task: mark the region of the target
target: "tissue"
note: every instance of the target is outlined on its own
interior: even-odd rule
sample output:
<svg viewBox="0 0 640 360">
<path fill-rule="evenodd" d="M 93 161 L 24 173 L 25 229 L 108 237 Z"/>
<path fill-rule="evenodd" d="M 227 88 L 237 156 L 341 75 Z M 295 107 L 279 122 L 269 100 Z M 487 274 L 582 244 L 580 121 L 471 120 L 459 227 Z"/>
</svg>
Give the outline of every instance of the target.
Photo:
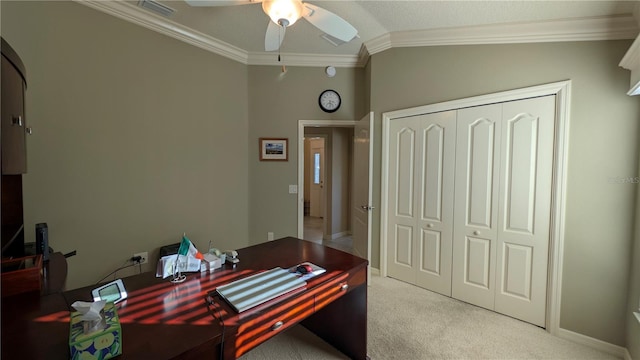
<svg viewBox="0 0 640 360">
<path fill-rule="evenodd" d="M 71 306 L 77 311 L 81 314 L 80 320 L 84 321 L 91 321 L 95 320 L 102 319 L 101 312 L 106 304 L 106 300 L 101 300 L 99 301 L 89 302 L 79 301 L 75 301 Z"/>
<path fill-rule="evenodd" d="M 99 301 L 93 302 L 86 302 L 76 301 L 71 305 L 76 311 L 70 312 L 70 334 L 69 339 L 70 359 L 77 359 L 93 358 L 97 359 L 109 359 L 122 354 L 122 336 L 120 323 L 116 308 L 113 302 Z"/>
</svg>

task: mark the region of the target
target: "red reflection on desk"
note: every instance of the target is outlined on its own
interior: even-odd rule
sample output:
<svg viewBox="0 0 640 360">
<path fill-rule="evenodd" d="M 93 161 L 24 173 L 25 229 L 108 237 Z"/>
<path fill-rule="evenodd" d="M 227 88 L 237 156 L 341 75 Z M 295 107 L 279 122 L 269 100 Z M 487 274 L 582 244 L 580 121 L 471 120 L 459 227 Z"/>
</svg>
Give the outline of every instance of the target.
<svg viewBox="0 0 640 360">
<path fill-rule="evenodd" d="M 34 321 L 39 322 L 69 322 L 69 312 L 67 311 L 61 311 L 39 317 L 34 319 Z"/>
</svg>

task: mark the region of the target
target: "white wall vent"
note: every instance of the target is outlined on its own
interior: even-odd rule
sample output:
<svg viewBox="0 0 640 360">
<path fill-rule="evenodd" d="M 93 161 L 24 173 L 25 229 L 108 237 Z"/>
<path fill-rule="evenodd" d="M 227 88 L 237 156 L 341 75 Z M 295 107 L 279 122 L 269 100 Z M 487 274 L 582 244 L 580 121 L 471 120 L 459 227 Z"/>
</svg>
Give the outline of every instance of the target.
<svg viewBox="0 0 640 360">
<path fill-rule="evenodd" d="M 141 0 L 140 0 L 137 5 L 148 10 L 156 13 L 165 17 L 170 17 L 175 11 L 175 10 L 156 1 L 152 0 Z"/>
</svg>

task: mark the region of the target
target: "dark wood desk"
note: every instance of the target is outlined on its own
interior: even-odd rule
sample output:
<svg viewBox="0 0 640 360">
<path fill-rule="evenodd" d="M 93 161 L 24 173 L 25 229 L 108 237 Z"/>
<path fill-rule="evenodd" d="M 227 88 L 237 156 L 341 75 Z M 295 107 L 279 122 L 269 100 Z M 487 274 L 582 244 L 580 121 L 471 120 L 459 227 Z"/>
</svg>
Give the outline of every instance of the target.
<svg viewBox="0 0 640 360">
<path fill-rule="evenodd" d="M 222 301 L 217 306 L 224 320 L 224 359 L 237 358 L 263 342 L 296 324 L 300 323 L 351 358 L 366 359 L 367 319 L 367 295 L 366 260 L 314 243 L 289 237 L 238 250 L 240 262 L 234 266 L 227 264 L 212 273 L 186 273 L 187 279 L 183 284 L 171 284 L 168 279 L 159 279 L 152 273 L 145 273 L 122 279 L 129 294 L 128 299 L 118 304 L 118 312 L 122 326 L 123 352 L 119 359 L 187 359 L 218 358 L 222 337 L 222 325 L 209 313 L 205 303 L 206 294 L 218 286 L 243 277 L 276 267 L 287 268 L 307 260 L 325 268 L 327 272 L 308 280 L 307 286 L 304 290 L 278 298 L 239 314 Z M 2 299 L 2 359 L 68 359 L 69 316 L 70 304 L 77 300 L 91 301 L 91 286 L 62 293 L 51 294 L 40 297 L 18 295 Z"/>
</svg>

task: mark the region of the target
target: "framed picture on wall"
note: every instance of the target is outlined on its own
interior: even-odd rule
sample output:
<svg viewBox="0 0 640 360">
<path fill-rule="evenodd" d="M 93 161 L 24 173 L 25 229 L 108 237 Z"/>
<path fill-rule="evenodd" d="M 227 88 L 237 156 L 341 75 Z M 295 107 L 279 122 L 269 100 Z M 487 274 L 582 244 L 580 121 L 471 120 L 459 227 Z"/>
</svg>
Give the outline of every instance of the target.
<svg viewBox="0 0 640 360">
<path fill-rule="evenodd" d="M 260 161 L 288 161 L 288 139 L 284 138 L 259 138 Z"/>
</svg>

